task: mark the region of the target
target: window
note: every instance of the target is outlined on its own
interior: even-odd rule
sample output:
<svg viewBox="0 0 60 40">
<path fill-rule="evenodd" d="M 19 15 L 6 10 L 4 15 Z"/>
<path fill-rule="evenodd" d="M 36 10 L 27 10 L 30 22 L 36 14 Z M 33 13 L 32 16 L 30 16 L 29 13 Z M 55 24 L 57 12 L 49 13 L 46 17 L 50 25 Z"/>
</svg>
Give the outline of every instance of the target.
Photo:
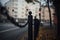
<svg viewBox="0 0 60 40">
<path fill-rule="evenodd" d="M 15 3 L 16 6 L 19 4 Z"/>
<path fill-rule="evenodd" d="M 12 9 L 12 12 L 14 12 L 14 9 Z"/>
<path fill-rule="evenodd" d="M 14 15 L 14 17 L 17 17 L 17 15 Z"/>
<path fill-rule="evenodd" d="M 18 7 L 13 7 L 14 9 L 18 9 Z"/>
<path fill-rule="evenodd" d="M 12 12 L 16 13 L 18 12 L 13 9 Z"/>
<path fill-rule="evenodd" d="M 23 12 L 22 12 L 23 14 L 25 13 Z"/>
<path fill-rule="evenodd" d="M 14 7 L 14 9 L 19 9 L 16 7 Z"/>
<path fill-rule="evenodd" d="M 23 14 L 22 17 L 24 17 Z"/>
<path fill-rule="evenodd" d="M 19 1 L 17 0 L 11 0 L 14 1 Z"/>
<path fill-rule="evenodd" d="M 25 16 L 28 16 L 28 14 L 25 14 Z"/>
<path fill-rule="evenodd" d="M 13 3 L 15 7 L 16 6 L 19 4 L 16 2 Z"/>
<path fill-rule="evenodd" d="M 13 1 L 17 1 L 19 0 L 15 0 Z"/>
<path fill-rule="evenodd" d="M 21 9 L 24 10 L 24 8 Z"/>
<path fill-rule="evenodd" d="M 17 11 L 14 11 L 14 13 L 17 13 Z"/>
</svg>

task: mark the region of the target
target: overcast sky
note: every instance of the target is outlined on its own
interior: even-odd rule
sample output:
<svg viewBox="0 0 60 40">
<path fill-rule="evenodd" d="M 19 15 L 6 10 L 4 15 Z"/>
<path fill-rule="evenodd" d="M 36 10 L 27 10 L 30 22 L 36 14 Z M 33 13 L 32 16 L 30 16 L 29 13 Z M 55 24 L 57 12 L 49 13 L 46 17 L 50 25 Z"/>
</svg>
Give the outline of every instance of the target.
<svg viewBox="0 0 60 40">
<path fill-rule="evenodd" d="M 10 0 L 0 0 L 0 1 L 2 4 L 3 5 L 8 1 Z"/>
</svg>

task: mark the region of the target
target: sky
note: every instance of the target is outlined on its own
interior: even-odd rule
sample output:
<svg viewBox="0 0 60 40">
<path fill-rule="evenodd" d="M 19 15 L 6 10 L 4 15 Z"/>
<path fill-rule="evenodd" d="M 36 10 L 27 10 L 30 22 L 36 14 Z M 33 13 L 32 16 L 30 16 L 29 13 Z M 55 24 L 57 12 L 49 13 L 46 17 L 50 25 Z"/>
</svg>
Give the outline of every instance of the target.
<svg viewBox="0 0 60 40">
<path fill-rule="evenodd" d="M 4 7 L 4 4 L 8 1 L 10 0 L 0 0 L 0 1 Z"/>
</svg>

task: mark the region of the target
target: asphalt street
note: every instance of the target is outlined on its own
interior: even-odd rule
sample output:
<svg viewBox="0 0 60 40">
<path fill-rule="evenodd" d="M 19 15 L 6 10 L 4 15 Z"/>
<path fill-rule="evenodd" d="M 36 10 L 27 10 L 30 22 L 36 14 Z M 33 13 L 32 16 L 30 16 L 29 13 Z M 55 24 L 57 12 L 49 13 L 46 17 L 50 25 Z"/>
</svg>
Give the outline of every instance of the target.
<svg viewBox="0 0 60 40">
<path fill-rule="evenodd" d="M 28 26 L 24 27 L 25 28 L 20 28 L 20 27 L 13 25 L 15 24 L 9 23 L 0 23 L 0 40 L 18 40 L 19 37 L 24 36 L 23 34 L 27 31 L 28 31 Z"/>
</svg>

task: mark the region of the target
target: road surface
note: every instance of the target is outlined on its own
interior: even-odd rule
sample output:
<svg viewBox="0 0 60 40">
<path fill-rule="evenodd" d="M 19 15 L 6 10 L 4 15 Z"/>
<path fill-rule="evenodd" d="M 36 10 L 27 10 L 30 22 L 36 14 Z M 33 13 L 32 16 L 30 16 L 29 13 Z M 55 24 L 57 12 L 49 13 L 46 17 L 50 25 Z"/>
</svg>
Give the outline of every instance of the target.
<svg viewBox="0 0 60 40">
<path fill-rule="evenodd" d="M 20 28 L 11 23 L 0 23 L 0 40 L 19 40 L 17 39 L 25 35 L 24 34 L 27 30 L 28 32 L 28 26 L 24 27 L 25 28 Z"/>
</svg>

